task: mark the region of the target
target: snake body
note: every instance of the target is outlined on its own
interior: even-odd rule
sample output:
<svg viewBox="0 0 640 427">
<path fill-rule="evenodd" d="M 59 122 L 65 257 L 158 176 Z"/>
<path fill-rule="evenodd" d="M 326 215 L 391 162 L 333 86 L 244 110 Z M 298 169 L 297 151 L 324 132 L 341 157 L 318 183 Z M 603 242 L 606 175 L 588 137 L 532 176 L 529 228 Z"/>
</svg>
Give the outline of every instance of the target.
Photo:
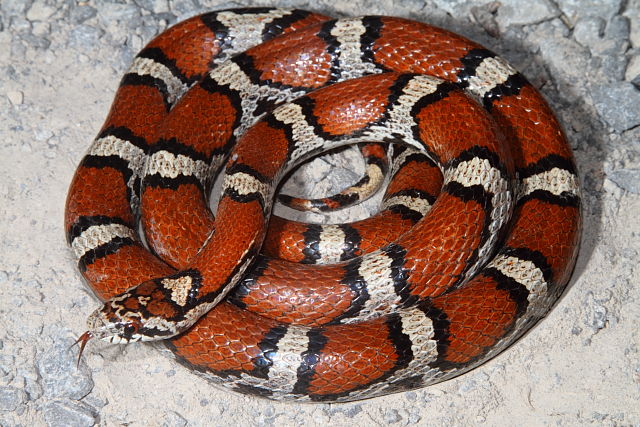
<svg viewBox="0 0 640 427">
<path fill-rule="evenodd" d="M 88 335 L 115 342 L 164 339 L 180 361 L 225 388 L 279 400 L 350 401 L 424 386 L 462 374 L 504 350 L 545 315 L 567 284 L 576 258 L 580 233 L 580 192 L 572 154 L 557 120 L 539 93 L 505 61 L 483 47 L 448 31 L 405 19 L 375 16 L 335 20 L 307 11 L 259 8 L 213 12 L 189 19 L 165 31 L 142 50 L 123 79 L 106 122 L 78 168 L 69 191 L 65 219 L 68 240 L 78 258 L 80 270 L 105 305 L 90 316 Z M 269 216 L 276 187 L 285 174 L 305 159 L 336 147 L 370 141 L 402 145 L 383 210 L 375 217 L 352 224 L 324 226 L 293 223 Z M 215 219 L 207 208 L 207 195 L 213 174 L 224 165 L 223 186 Z M 149 250 L 137 234 L 138 213 Z"/>
</svg>

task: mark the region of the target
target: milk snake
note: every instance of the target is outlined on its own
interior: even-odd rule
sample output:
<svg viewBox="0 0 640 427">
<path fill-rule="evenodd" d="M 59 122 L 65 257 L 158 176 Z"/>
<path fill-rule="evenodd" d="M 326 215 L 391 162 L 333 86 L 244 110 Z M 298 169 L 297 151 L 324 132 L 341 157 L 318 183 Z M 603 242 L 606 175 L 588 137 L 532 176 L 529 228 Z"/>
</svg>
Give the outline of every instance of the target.
<svg viewBox="0 0 640 427">
<path fill-rule="evenodd" d="M 80 164 L 69 190 L 64 226 L 83 275 L 105 305 L 91 315 L 81 344 L 93 337 L 115 342 L 163 339 L 181 362 L 229 389 L 279 400 L 350 401 L 411 389 L 453 378 L 500 353 L 545 315 L 568 282 L 576 259 L 580 230 L 580 193 L 573 158 L 560 126 L 541 95 L 506 62 L 478 44 L 444 30 L 404 19 L 372 16 L 335 20 L 307 11 L 258 8 L 212 12 L 184 21 L 161 34 L 142 50 L 123 79 L 105 124 Z M 297 224 L 278 219 L 268 220 L 276 186 L 286 172 L 307 158 L 341 145 L 373 141 L 413 147 L 400 149 L 396 179 L 387 193 L 386 209 L 371 219 L 352 224 L 328 226 Z M 224 164 L 226 168 L 215 221 L 206 204 L 212 175 Z M 147 246 L 138 237 L 138 209 Z M 268 225 L 270 229 L 262 254 L 258 255 Z M 340 244 L 351 236 L 348 251 Z"/>
</svg>

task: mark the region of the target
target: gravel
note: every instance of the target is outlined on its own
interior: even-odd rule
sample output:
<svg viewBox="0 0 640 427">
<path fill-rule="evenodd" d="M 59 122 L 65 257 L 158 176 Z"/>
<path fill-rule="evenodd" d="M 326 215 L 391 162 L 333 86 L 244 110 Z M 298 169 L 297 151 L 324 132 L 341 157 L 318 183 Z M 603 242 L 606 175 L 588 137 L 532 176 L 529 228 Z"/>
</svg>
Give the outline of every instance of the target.
<svg viewBox="0 0 640 427">
<path fill-rule="evenodd" d="M 640 0 L 534 0 L 525 3 L 515 0 L 393 0 L 313 1 L 281 0 L 278 5 L 313 9 L 335 15 L 390 14 L 425 21 L 459 32 L 489 47 L 516 65 L 545 96 L 557 114 L 574 149 L 583 185 L 584 231 L 580 255 L 570 288 L 547 319 L 509 350 L 483 366 L 459 378 L 429 388 L 356 403 L 336 405 L 300 405 L 275 403 L 219 390 L 165 356 L 158 346 L 141 344 L 122 347 L 93 342 L 77 366 L 77 348 L 69 348 L 85 327 L 85 319 L 98 303 L 84 286 L 62 233 L 63 202 L 74 170 L 106 115 L 117 84 L 136 51 L 166 26 L 209 9 L 276 4 L 265 0 L 144 0 L 126 1 L 4 0 L 0 1 L 0 174 L 0 236 L 2 260 L 0 264 L 0 426 L 164 425 L 169 426 L 250 425 L 505 425 L 588 425 L 639 425 L 640 351 L 640 268 L 640 97 Z M 291 178 L 287 190 L 314 197 L 341 189 L 340 180 L 356 181 L 364 167 L 353 150 L 316 160 Z M 333 216 L 331 220 L 365 215 L 369 207 Z"/>
</svg>

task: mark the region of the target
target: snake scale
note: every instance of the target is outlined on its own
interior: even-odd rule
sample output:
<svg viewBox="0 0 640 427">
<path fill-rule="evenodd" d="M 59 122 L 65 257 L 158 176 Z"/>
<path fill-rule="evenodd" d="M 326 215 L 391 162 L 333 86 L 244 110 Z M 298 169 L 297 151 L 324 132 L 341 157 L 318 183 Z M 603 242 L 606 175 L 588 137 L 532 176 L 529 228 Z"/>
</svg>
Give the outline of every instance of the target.
<svg viewBox="0 0 640 427">
<path fill-rule="evenodd" d="M 108 118 L 79 166 L 69 189 L 64 226 L 82 274 L 104 305 L 90 316 L 82 344 L 94 337 L 116 343 L 163 340 L 181 362 L 228 389 L 279 400 L 339 402 L 362 399 L 425 386 L 460 375 L 503 351 L 546 314 L 568 283 L 576 259 L 581 226 L 579 185 L 572 154 L 557 120 L 539 93 L 508 63 L 480 45 L 445 30 L 405 19 L 377 16 L 336 19 L 301 10 L 250 8 L 206 13 L 173 26 L 151 41 L 137 56 L 121 82 Z M 385 158 L 380 143 L 395 145 L 393 176 L 379 214 L 351 224 L 313 225 L 269 217 L 278 183 L 296 164 L 328 150 L 350 144 L 369 143 L 373 159 Z M 215 218 L 207 207 L 212 178 L 222 169 L 222 189 Z"/>
</svg>

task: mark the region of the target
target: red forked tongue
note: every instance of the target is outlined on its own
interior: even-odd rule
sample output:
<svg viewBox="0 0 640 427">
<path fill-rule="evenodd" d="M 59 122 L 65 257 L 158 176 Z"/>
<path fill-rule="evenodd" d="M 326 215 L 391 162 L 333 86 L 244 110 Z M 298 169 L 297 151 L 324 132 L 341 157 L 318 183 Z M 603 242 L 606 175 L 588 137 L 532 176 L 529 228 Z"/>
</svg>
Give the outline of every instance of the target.
<svg viewBox="0 0 640 427">
<path fill-rule="evenodd" d="M 93 336 L 91 332 L 87 331 L 81 335 L 74 343 L 72 346 L 77 344 L 80 343 L 80 351 L 78 357 L 77 366 L 79 367 L 80 360 L 85 347 L 87 343 Z"/>
</svg>

